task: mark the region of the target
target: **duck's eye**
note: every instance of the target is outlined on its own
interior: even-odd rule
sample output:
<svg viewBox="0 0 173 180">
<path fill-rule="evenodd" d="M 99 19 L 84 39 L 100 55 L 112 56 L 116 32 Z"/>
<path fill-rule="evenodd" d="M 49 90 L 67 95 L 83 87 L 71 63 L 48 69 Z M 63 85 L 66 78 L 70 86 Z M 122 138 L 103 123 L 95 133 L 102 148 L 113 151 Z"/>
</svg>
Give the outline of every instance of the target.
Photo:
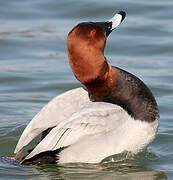
<svg viewBox="0 0 173 180">
<path fill-rule="evenodd" d="M 94 30 L 93 28 L 90 32 L 91 37 L 93 38 L 95 36 L 96 32 L 95 28 Z"/>
</svg>

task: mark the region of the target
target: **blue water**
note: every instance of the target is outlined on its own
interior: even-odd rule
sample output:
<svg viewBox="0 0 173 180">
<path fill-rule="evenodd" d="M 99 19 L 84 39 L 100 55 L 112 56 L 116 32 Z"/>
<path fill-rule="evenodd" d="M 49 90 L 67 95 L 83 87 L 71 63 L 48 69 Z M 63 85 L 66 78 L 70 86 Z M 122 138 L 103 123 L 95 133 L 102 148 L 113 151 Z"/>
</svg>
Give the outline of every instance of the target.
<svg viewBox="0 0 173 180">
<path fill-rule="evenodd" d="M 75 164 L 63 166 L 55 165 L 33 166 L 20 166 L 8 160 L 4 159 L 0 161 L 0 179 L 92 179 L 160 179 L 172 179 L 173 171 L 173 122 L 173 62 L 172 58 L 173 52 L 173 25 L 172 21 L 173 13 L 173 2 L 170 0 L 155 0 L 157 1 L 143 0 L 139 1 L 135 0 L 116 1 L 112 0 L 88 0 L 84 1 L 76 0 L 33 0 L 27 1 L 19 0 L 7 1 L 0 0 L 0 90 L 0 157 L 14 157 L 13 152 L 16 144 L 23 130 L 36 113 L 50 100 L 55 96 L 70 89 L 81 86 L 81 85 L 74 77 L 68 64 L 66 49 L 66 38 L 68 33 L 74 25 L 84 21 L 99 21 L 106 20 L 112 17 L 114 13 L 120 10 L 125 10 L 127 14 L 125 21 L 108 37 L 105 54 L 110 64 L 120 67 L 134 74 L 140 78 L 149 86 L 156 98 L 159 105 L 160 113 L 160 125 L 157 137 L 153 143 L 149 146 L 148 151 L 139 155 L 139 156 L 121 163 L 113 163 L 92 165 L 84 164 Z"/>
</svg>

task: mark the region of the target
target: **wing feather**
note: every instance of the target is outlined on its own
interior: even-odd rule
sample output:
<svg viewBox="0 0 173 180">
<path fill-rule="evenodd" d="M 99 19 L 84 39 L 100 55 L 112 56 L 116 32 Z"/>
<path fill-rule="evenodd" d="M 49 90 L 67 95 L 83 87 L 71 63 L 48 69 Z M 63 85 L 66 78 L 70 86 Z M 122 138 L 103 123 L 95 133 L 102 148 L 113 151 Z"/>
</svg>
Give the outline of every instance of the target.
<svg viewBox="0 0 173 180">
<path fill-rule="evenodd" d="M 17 153 L 26 146 L 38 135 L 47 129 L 55 126 L 60 122 L 67 118 L 67 117 L 71 116 L 71 114 L 77 111 L 86 104 L 89 100 L 87 92 L 82 88 L 77 88 L 57 96 L 53 99 L 46 105 L 42 108 L 42 109 L 30 122 L 25 129 L 21 136 L 15 149 L 14 153 Z"/>
<path fill-rule="evenodd" d="M 42 140 L 26 158 L 27 159 L 31 158 L 36 155 L 42 152 L 54 150 L 71 145 L 77 142 L 82 138 L 85 136 L 88 136 L 101 133 L 106 133 L 112 129 L 115 129 L 117 123 L 119 118 L 117 118 L 123 109 L 118 106 L 112 104 L 99 102 L 95 103 L 92 102 L 83 108 L 78 112 L 73 114 L 72 116 L 61 122 L 55 127 L 51 130 L 49 134 Z"/>
</svg>

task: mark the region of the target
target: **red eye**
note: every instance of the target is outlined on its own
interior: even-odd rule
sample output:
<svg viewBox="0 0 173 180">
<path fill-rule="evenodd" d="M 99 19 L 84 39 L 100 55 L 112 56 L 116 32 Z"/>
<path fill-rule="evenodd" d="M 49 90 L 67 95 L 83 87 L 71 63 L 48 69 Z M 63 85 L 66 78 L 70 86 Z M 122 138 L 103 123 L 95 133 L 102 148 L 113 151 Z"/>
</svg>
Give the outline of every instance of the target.
<svg viewBox="0 0 173 180">
<path fill-rule="evenodd" d="M 94 37 L 96 32 L 94 28 L 93 30 L 90 31 L 90 35 L 93 37 Z"/>
</svg>

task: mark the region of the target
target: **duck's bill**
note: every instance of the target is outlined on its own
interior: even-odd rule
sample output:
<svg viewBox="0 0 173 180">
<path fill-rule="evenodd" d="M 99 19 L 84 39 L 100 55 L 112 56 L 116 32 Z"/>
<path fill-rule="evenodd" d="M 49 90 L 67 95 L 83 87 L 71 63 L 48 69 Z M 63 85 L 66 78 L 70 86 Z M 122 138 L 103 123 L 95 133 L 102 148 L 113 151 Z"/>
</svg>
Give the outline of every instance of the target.
<svg viewBox="0 0 173 180">
<path fill-rule="evenodd" d="M 105 30 L 106 32 L 106 36 L 108 36 L 113 30 L 119 26 L 124 19 L 126 15 L 127 14 L 123 11 L 121 11 L 119 12 L 112 17 L 112 18 L 105 22 L 97 22 L 98 24 L 102 26 Z"/>
</svg>

